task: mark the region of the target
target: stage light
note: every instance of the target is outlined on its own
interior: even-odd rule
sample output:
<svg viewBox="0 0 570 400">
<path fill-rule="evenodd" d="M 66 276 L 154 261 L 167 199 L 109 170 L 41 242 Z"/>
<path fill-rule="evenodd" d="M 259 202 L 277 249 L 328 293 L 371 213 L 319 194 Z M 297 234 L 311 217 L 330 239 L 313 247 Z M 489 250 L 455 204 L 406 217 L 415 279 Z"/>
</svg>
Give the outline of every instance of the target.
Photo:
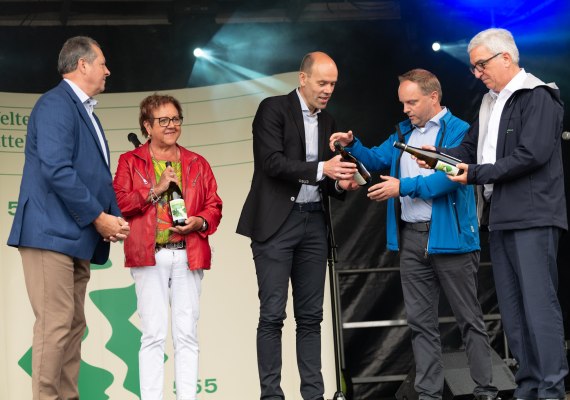
<svg viewBox="0 0 570 400">
<path fill-rule="evenodd" d="M 432 45 L 432 50 L 436 52 L 440 50 L 441 48 L 441 46 L 439 42 L 434 42 Z"/>
<path fill-rule="evenodd" d="M 193 53 L 196 58 L 200 58 L 205 57 L 206 53 L 200 48 L 195 48 L 193 52 Z"/>
</svg>

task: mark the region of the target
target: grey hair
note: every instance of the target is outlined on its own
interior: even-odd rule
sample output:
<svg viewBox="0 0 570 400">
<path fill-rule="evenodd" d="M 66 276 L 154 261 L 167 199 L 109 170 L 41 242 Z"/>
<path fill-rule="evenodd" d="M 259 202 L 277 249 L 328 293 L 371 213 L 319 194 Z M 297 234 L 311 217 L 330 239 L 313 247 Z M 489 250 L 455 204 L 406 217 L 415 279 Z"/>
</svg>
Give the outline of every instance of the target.
<svg viewBox="0 0 570 400">
<path fill-rule="evenodd" d="M 92 38 L 84 36 L 77 36 L 69 39 L 65 42 L 59 54 L 58 63 L 58 72 L 62 75 L 75 71 L 77 68 L 79 59 L 84 58 L 88 63 L 92 63 L 97 58 L 97 53 L 93 50 L 93 46 L 100 48 L 99 44 Z"/>
<path fill-rule="evenodd" d="M 503 53 L 508 53 L 515 64 L 519 65 L 519 52 L 512 35 L 508 30 L 497 28 L 491 28 L 478 33 L 478 34 L 473 37 L 469 43 L 467 50 L 469 54 L 475 47 L 482 46 L 486 47 L 492 54 Z"/>
</svg>

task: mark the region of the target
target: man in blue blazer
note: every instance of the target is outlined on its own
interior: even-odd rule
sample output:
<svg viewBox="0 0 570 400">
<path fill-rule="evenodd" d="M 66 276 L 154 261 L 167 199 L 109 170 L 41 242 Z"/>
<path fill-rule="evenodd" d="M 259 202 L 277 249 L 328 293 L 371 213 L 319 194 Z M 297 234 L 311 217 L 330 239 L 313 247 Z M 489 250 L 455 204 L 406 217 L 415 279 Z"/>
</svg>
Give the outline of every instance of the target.
<svg viewBox="0 0 570 400">
<path fill-rule="evenodd" d="M 34 326 L 32 362 L 32 391 L 34 400 L 79 399 L 78 383 L 81 341 L 86 327 L 84 312 L 84 300 L 90 273 L 90 262 L 101 264 L 107 261 L 109 254 L 109 242 L 125 239 L 129 232 L 129 225 L 121 219 L 112 185 L 112 178 L 109 167 L 109 151 L 102 127 L 92 111 L 96 101 L 91 98 L 104 90 L 106 77 L 111 75 L 105 64 L 105 59 L 98 43 L 87 37 L 75 37 L 66 41 L 59 55 L 58 70 L 64 79 L 59 85 L 42 96 L 33 108 L 28 124 L 24 168 L 17 209 L 7 245 L 18 247 L 22 260 L 27 291 L 36 319 Z"/>
</svg>

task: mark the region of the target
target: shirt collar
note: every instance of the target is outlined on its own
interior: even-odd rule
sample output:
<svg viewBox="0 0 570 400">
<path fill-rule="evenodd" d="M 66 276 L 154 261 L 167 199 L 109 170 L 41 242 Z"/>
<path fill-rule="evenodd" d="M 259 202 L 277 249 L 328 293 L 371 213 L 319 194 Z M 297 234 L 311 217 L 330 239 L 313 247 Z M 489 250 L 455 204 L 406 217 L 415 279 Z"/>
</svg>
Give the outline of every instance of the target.
<svg viewBox="0 0 570 400">
<path fill-rule="evenodd" d="M 311 113 L 303 98 L 300 93 L 298 88 L 297 87 L 296 92 L 300 101 L 301 107 L 303 113 L 310 116 L 314 116 L 317 114 L 321 112 L 321 110 L 320 109 L 316 109 L 315 113 L 311 114 Z"/>
<path fill-rule="evenodd" d="M 94 99 L 90 97 L 78 86 L 72 81 L 66 78 L 63 79 L 66 81 L 83 104 L 92 111 L 95 106 L 96 106 L 98 102 Z"/>
<path fill-rule="evenodd" d="M 433 127 L 431 126 L 438 127 L 439 127 L 441 118 L 447 113 L 447 108 L 442 106 L 442 110 L 433 117 L 426 123 L 424 127 L 418 127 L 414 125 L 413 124 L 414 128 L 422 133 L 426 131 L 426 129 Z"/>
<path fill-rule="evenodd" d="M 516 74 L 502 90 L 498 93 L 491 90 L 489 92 L 492 98 L 496 99 L 500 96 L 502 97 L 506 95 L 507 97 L 516 91 L 523 87 L 524 82 L 527 76 L 527 74 L 523 68 Z"/>
</svg>

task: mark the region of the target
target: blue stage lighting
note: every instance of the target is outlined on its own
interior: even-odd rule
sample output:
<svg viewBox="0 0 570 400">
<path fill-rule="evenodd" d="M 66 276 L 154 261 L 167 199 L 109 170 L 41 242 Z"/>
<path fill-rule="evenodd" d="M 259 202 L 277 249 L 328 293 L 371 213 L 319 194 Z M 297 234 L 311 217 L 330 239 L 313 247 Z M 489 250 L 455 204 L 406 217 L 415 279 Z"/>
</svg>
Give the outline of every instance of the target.
<svg viewBox="0 0 570 400">
<path fill-rule="evenodd" d="M 206 55 L 204 51 L 200 48 L 195 48 L 193 52 L 193 53 L 196 58 L 200 58 L 205 56 Z"/>
<path fill-rule="evenodd" d="M 440 50 L 441 48 L 441 46 L 439 42 L 434 42 L 432 45 L 432 50 L 436 52 Z"/>
</svg>

